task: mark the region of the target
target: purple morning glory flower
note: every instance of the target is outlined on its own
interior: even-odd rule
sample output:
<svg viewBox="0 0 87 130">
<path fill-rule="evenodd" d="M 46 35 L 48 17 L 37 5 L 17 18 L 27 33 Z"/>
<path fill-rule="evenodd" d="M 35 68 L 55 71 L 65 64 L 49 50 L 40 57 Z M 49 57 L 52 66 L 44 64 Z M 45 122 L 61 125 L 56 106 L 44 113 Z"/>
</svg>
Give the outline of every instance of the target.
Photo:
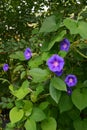
<svg viewBox="0 0 87 130">
<path fill-rule="evenodd" d="M 26 60 L 29 60 L 31 58 L 32 54 L 31 50 L 29 49 L 31 48 L 26 48 L 26 50 L 24 52 L 24 56 Z"/>
<path fill-rule="evenodd" d="M 57 71 L 54 73 L 58 76 L 61 76 L 63 72 L 63 70 L 59 71 Z"/>
<path fill-rule="evenodd" d="M 67 87 L 67 94 L 70 95 L 72 94 L 72 88 L 71 87 Z"/>
<path fill-rule="evenodd" d="M 67 52 L 68 51 L 70 47 L 70 43 L 68 39 L 63 39 L 63 41 L 61 41 L 60 46 L 60 50 L 66 51 Z"/>
<path fill-rule="evenodd" d="M 68 87 L 72 87 L 76 85 L 77 83 L 77 77 L 74 75 L 70 74 L 66 76 L 68 77 L 65 78 L 65 83 L 66 83 Z"/>
<path fill-rule="evenodd" d="M 3 70 L 6 71 L 8 71 L 9 67 L 9 65 L 8 64 L 4 64 L 3 66 Z"/>
<path fill-rule="evenodd" d="M 48 59 L 47 64 L 49 68 L 52 72 L 59 72 L 63 69 L 64 63 L 64 59 L 60 56 L 56 54 L 53 55 L 53 56 Z"/>
</svg>

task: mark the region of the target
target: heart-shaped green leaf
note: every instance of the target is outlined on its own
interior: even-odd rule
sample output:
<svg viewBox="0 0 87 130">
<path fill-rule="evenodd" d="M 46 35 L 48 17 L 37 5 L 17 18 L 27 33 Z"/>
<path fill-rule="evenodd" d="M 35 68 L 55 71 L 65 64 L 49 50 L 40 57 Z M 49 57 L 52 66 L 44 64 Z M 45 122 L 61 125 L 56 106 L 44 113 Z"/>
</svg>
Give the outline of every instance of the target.
<svg viewBox="0 0 87 130">
<path fill-rule="evenodd" d="M 52 86 L 58 90 L 62 91 L 66 91 L 66 85 L 63 80 L 57 77 L 53 77 L 55 78 L 52 78 L 51 83 Z"/>
<path fill-rule="evenodd" d="M 65 93 L 64 92 L 59 101 L 59 107 L 60 113 L 70 110 L 72 108 L 73 104 L 71 100 L 70 96 L 69 96 Z"/>
<path fill-rule="evenodd" d="M 87 107 L 87 89 L 85 89 L 81 91 L 81 89 L 75 89 L 73 92 L 72 97 L 72 101 L 75 106 L 80 110 L 82 110 Z"/>
<path fill-rule="evenodd" d="M 58 104 L 59 100 L 61 96 L 61 91 L 58 90 L 51 85 L 53 84 L 50 84 L 50 89 L 49 87 L 50 95 L 54 101 Z"/>
<path fill-rule="evenodd" d="M 21 120 L 24 114 L 24 111 L 21 109 L 17 109 L 19 108 L 15 107 L 11 109 L 10 114 L 10 119 L 12 123 L 15 123 Z"/>
<path fill-rule="evenodd" d="M 70 30 L 71 34 L 77 34 L 78 32 L 77 28 L 78 26 L 77 21 L 74 20 L 69 18 L 65 18 L 67 19 L 63 19 L 65 20 L 63 21 L 65 26 Z"/>
<path fill-rule="evenodd" d="M 53 117 L 49 117 L 49 118 L 43 121 L 42 120 L 41 126 L 42 130 L 56 130 L 57 125 L 56 121 Z"/>
<path fill-rule="evenodd" d="M 78 119 L 79 120 L 75 120 L 74 123 L 75 130 L 87 130 L 87 119 L 82 120 Z"/>
<path fill-rule="evenodd" d="M 57 26 L 56 19 L 55 15 L 53 15 L 51 16 L 46 18 L 42 24 L 41 28 L 40 29 L 40 33 L 43 32 L 51 32 L 55 31 L 60 27 L 58 25 L 60 25 L 60 21 L 58 24 Z"/>
<path fill-rule="evenodd" d="M 35 121 L 31 119 L 27 119 L 27 122 L 26 120 L 24 127 L 25 125 L 26 130 L 36 130 L 36 122 Z"/>
<path fill-rule="evenodd" d="M 30 118 L 37 122 L 39 122 L 45 119 L 46 117 L 45 113 L 39 108 L 35 107 L 33 110 L 32 114 Z"/>
<path fill-rule="evenodd" d="M 87 39 L 87 28 L 84 28 L 87 26 L 87 22 L 79 21 L 78 24 L 78 31 L 80 35 L 81 35 L 83 39 Z"/>
</svg>

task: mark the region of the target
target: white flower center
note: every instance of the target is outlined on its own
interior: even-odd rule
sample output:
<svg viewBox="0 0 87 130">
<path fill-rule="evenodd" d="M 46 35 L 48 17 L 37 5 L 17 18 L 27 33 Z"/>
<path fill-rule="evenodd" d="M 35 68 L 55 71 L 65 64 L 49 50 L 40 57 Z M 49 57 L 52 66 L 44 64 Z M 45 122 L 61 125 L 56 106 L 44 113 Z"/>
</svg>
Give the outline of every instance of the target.
<svg viewBox="0 0 87 130">
<path fill-rule="evenodd" d="M 69 80 L 69 83 L 72 83 L 73 81 L 73 79 L 71 77 Z"/>
<path fill-rule="evenodd" d="M 56 61 L 52 64 L 56 67 L 59 65 L 58 61 Z"/>
<path fill-rule="evenodd" d="M 66 43 L 62 46 L 65 48 L 67 48 L 67 44 Z"/>
<path fill-rule="evenodd" d="M 30 56 L 30 53 L 27 53 L 27 56 Z"/>
</svg>

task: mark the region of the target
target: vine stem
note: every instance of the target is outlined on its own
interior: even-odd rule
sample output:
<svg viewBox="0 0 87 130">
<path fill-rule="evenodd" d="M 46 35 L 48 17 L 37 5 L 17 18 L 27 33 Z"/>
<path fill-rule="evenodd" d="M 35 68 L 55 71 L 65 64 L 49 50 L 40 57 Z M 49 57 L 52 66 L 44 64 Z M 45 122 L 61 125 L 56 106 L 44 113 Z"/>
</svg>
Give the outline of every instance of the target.
<svg viewBox="0 0 87 130">
<path fill-rule="evenodd" d="M 50 95 L 48 92 L 47 94 L 45 94 L 39 97 L 39 99 L 45 98 L 46 97 Z"/>
<path fill-rule="evenodd" d="M 74 47 L 74 49 L 75 49 L 77 53 L 79 53 L 82 57 L 87 58 L 87 56 L 82 53 L 77 49 Z"/>
</svg>

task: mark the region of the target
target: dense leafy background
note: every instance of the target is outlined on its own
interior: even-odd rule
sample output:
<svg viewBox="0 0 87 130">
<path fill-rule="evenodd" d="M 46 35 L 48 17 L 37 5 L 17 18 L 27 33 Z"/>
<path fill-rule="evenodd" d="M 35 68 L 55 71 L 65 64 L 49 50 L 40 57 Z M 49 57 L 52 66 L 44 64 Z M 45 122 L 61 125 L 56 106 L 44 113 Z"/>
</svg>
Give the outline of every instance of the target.
<svg viewBox="0 0 87 130">
<path fill-rule="evenodd" d="M 34 0 L 1 0 L 0 3 L 0 128 L 7 130 L 23 129 L 30 130 L 87 130 L 87 72 L 87 35 L 87 0 L 79 0 L 78 2 L 75 0 L 59 0 L 45 0 L 47 1 L 39 0 L 40 1 Z M 48 69 L 46 63 L 47 59 L 53 54 L 57 54 L 63 57 L 65 61 L 64 72 L 62 76 L 58 77 Z M 75 74 L 78 79 L 78 83 L 73 89 L 72 95 L 69 96 L 66 91 L 66 85 L 64 81 L 65 76 L 70 73 Z M 67 53 L 60 51 L 59 47 L 60 45 L 60 41 L 64 38 L 68 38 L 71 44 L 69 52 Z M 27 47 L 31 48 L 33 54 L 31 59 L 28 61 L 25 60 L 24 55 L 24 51 Z M 2 67 L 4 63 L 9 63 L 10 69 L 6 72 L 2 71 Z"/>
</svg>

